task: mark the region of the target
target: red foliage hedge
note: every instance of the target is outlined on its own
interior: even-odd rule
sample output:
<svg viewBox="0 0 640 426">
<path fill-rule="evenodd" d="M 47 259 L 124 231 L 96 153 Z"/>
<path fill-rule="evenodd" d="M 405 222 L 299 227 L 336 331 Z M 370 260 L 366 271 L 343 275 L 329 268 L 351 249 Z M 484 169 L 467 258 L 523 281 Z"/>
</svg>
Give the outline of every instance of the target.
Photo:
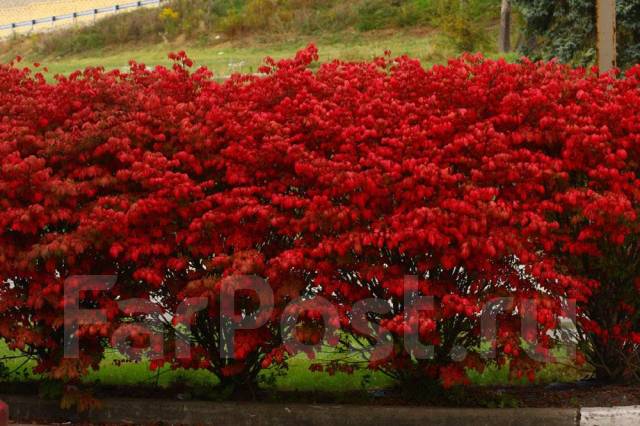
<svg viewBox="0 0 640 426">
<path fill-rule="evenodd" d="M 181 360 L 169 335 L 161 344 L 165 356 L 152 365 L 210 369 L 224 381 L 252 385 L 262 367 L 285 362 L 289 353 L 279 320 L 290 300 L 315 294 L 331 299 L 350 344 L 375 343 L 375 336 L 354 321 L 353 305 L 366 298 L 382 301 L 368 317 L 391 344 L 366 353 L 371 368 L 382 369 L 402 380 L 431 380 L 448 386 L 466 381 L 465 368 L 482 368 L 481 315 L 487 303 L 497 297 L 512 297 L 512 303 L 499 315 L 496 347 L 498 363 L 508 361 L 514 375 L 533 374 L 542 362 L 532 353 L 545 354 L 555 344 L 548 330 L 556 327 L 568 297 L 577 301 L 580 350 L 602 378 L 631 378 L 639 373 L 640 248 L 637 213 L 640 195 L 640 68 L 619 77 L 552 63 L 507 63 L 470 55 L 425 71 L 415 59 L 382 57 L 365 63 L 332 62 L 310 69 L 318 54 L 312 46 L 288 60 L 266 62 L 262 77 L 239 75 L 220 83 L 205 68 L 190 72 L 191 62 L 183 53 L 172 55 L 174 67 L 149 69 L 133 62 L 129 73 L 90 68 L 48 84 L 42 75 L 14 63 L 0 66 L 0 336 L 12 347 L 37 357 L 39 371 L 70 380 L 97 366 L 115 330 L 132 318 L 118 308 L 118 299 L 151 299 L 173 314 L 184 297 L 206 297 L 212 303 L 195 318 L 191 357 Z M 265 278 L 275 293 L 275 309 L 265 326 L 236 335 L 234 360 L 219 357 L 219 295 L 226 291 L 224 277 L 251 273 Z M 80 326 L 81 358 L 77 360 L 63 358 L 64 280 L 72 275 L 113 274 L 119 278 L 110 291 L 83 293 L 82 306 L 105 309 L 110 324 Z M 302 318 L 295 334 L 305 342 L 316 343 L 323 326 L 315 310 Z M 413 333 L 435 347 L 433 357 L 421 360 L 401 342 Z M 531 298 L 537 305 L 535 336 L 521 336 L 522 314 Z M 409 309 L 406 293 L 435 297 L 432 309 Z M 255 310 L 256 299 L 246 294 L 236 309 Z M 145 336 L 132 333 L 132 340 L 144 346 Z M 328 369 L 349 371 L 349 366 L 331 364 Z M 418 276 L 405 287 L 405 275 Z"/>
</svg>

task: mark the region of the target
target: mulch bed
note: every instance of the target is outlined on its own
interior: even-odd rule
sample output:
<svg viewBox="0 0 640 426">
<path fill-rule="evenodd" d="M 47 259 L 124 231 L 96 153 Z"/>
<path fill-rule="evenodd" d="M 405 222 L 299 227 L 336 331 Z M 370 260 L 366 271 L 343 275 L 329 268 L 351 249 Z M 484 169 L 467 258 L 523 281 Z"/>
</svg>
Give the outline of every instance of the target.
<svg viewBox="0 0 640 426">
<path fill-rule="evenodd" d="M 165 388 L 150 386 L 125 387 L 121 386 L 92 386 L 93 394 L 98 399 L 115 397 L 164 399 L 171 400 L 209 400 L 219 402 L 225 401 L 279 403 L 337 404 L 417 406 L 444 407 L 493 408 L 514 408 L 518 407 L 549 408 L 602 407 L 640 405 L 640 385 L 614 385 L 585 380 L 573 383 L 559 383 L 548 385 L 508 386 L 472 386 L 457 388 L 444 392 L 429 392 L 420 388 L 409 391 L 393 389 L 336 393 L 262 390 L 254 394 L 230 395 L 218 392 L 213 388 L 207 392 L 201 390 L 177 387 Z M 38 385 L 34 383 L 0 383 L 2 393 L 18 395 L 33 395 L 38 393 Z"/>
</svg>

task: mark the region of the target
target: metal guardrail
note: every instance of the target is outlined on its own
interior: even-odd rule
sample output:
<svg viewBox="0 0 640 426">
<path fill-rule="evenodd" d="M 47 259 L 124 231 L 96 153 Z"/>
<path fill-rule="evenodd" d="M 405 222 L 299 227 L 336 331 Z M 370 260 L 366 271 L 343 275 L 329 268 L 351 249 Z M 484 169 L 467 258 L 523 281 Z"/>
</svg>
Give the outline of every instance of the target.
<svg viewBox="0 0 640 426">
<path fill-rule="evenodd" d="M 5 30 L 10 30 L 25 27 L 34 26 L 47 23 L 53 24 L 57 22 L 72 19 L 89 16 L 95 16 L 105 13 L 115 13 L 123 10 L 142 7 L 150 5 L 159 5 L 165 0 L 140 0 L 133 2 L 125 3 L 107 7 L 97 8 L 76 12 L 23 21 L 0 25 L 0 31 Z"/>
</svg>

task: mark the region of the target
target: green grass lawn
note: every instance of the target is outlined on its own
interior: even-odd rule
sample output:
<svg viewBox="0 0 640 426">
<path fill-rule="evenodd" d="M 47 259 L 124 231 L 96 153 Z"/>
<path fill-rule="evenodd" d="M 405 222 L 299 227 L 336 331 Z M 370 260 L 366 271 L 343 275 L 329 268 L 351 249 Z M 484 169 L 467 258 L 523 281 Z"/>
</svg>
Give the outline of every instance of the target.
<svg viewBox="0 0 640 426">
<path fill-rule="evenodd" d="M 116 350 L 109 349 L 100 369 L 96 371 L 92 371 L 83 379 L 87 383 L 99 383 L 105 385 L 123 386 L 138 385 L 156 385 L 165 387 L 178 383 L 186 384 L 192 387 L 211 387 L 217 383 L 217 379 L 212 373 L 201 370 L 173 370 L 169 367 L 165 367 L 157 371 L 150 371 L 148 362 L 125 362 L 117 366 L 115 362 L 125 360 Z M 391 386 L 391 380 L 383 374 L 371 374 L 366 370 L 357 372 L 351 375 L 339 373 L 333 376 L 311 372 L 308 368 L 312 362 L 303 354 L 289 360 L 287 375 L 276 375 L 273 369 L 266 370 L 264 376 L 275 375 L 275 387 L 280 390 L 289 391 L 350 391 L 362 389 L 364 376 L 372 376 L 366 380 L 368 387 L 375 388 Z M 4 364 L 11 373 L 8 377 L 7 381 L 16 381 L 37 379 L 41 378 L 30 371 L 34 364 L 31 360 L 25 363 L 25 358 L 12 358 L 19 355 L 11 350 L 0 340 L 0 362 Z M 328 353 L 320 356 L 319 360 L 330 359 L 332 355 Z M 6 356 L 11 359 L 2 361 Z"/>
<path fill-rule="evenodd" d="M 216 385 L 217 381 L 214 375 L 206 371 L 182 370 L 173 370 L 168 367 L 155 371 L 150 370 L 147 362 L 134 363 L 126 362 L 116 366 L 114 362 L 124 358 L 114 350 L 109 350 L 106 357 L 98 371 L 91 371 L 83 382 L 114 386 L 126 386 L 141 385 L 167 387 L 178 384 L 193 388 L 207 389 Z M 392 380 L 383 374 L 372 372 L 366 369 L 358 371 L 351 375 L 338 372 L 335 376 L 308 371 L 312 362 L 303 354 L 289 360 L 288 371 L 283 375 L 276 375 L 273 369 L 265 370 L 264 375 L 275 375 L 275 381 L 272 386 L 280 391 L 325 392 L 343 393 L 352 391 L 378 389 L 393 386 Z M 511 381 L 509 378 L 508 367 L 488 366 L 484 373 L 470 372 L 470 377 L 473 383 L 479 385 L 527 384 L 526 379 Z M 580 373 L 566 366 L 551 364 L 538 374 L 538 382 L 543 383 L 573 381 L 581 377 Z M 3 362 L 11 372 L 6 381 L 36 380 L 40 378 L 30 371 L 34 364 L 30 361 L 25 364 L 23 358 L 13 358 Z M 0 359 L 18 355 L 9 350 L 4 343 L 0 341 Z M 332 359 L 333 354 L 329 351 L 319 356 L 319 359 Z"/>
<path fill-rule="evenodd" d="M 210 45 L 169 43 L 87 52 L 83 54 L 65 57 L 44 57 L 25 53 L 25 64 L 38 62 L 49 69 L 49 77 L 58 74 L 68 74 L 73 71 L 87 67 L 100 65 L 108 69 L 127 69 L 129 60 L 134 59 L 149 66 L 170 64 L 167 54 L 171 51 L 185 50 L 198 66 L 206 66 L 218 76 L 225 76 L 236 72 L 255 73 L 265 57 L 269 56 L 279 59 L 293 56 L 295 52 L 313 42 L 318 46 L 321 62 L 329 61 L 334 59 L 351 60 L 369 60 L 374 57 L 383 55 L 387 49 L 395 56 L 406 55 L 419 59 L 426 66 L 446 62 L 447 58 L 458 56 L 460 53 L 448 37 L 438 32 L 423 30 L 397 30 L 364 33 L 356 32 L 345 32 L 333 35 L 311 36 L 292 36 L 288 38 L 262 39 L 257 37 L 232 41 L 222 41 Z M 18 52 L 10 52 L 0 56 L 3 62 L 9 61 Z M 498 57 L 493 50 L 484 53 L 490 57 Z M 512 53 L 507 59 L 513 60 L 518 56 Z"/>
</svg>

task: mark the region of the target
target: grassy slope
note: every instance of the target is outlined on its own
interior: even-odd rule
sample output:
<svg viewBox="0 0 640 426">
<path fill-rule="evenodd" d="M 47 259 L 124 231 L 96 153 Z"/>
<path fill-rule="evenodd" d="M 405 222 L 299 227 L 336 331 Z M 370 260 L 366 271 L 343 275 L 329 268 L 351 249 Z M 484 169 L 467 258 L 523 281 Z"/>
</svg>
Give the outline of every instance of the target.
<svg viewBox="0 0 640 426">
<path fill-rule="evenodd" d="M 28 62 L 39 62 L 48 67 L 50 76 L 57 74 L 67 74 L 75 70 L 91 66 L 101 65 L 108 69 L 126 68 L 129 60 L 134 59 L 150 66 L 170 64 L 166 54 L 171 51 L 184 50 L 195 60 L 196 64 L 206 66 L 219 76 L 224 76 L 236 72 L 255 72 L 266 56 L 277 58 L 291 57 L 298 50 L 313 42 L 319 47 L 321 61 L 328 61 L 333 59 L 352 60 L 368 60 L 389 50 L 396 56 L 407 55 L 420 59 L 425 66 L 446 62 L 447 58 L 460 54 L 453 45 L 450 39 L 438 32 L 422 29 L 411 30 L 383 30 L 364 33 L 356 32 L 342 32 L 338 34 L 317 36 L 296 36 L 274 38 L 254 37 L 230 41 L 221 40 L 207 45 L 191 43 L 164 43 L 153 45 L 131 46 L 115 49 L 96 50 L 65 57 L 55 57 L 30 54 L 25 55 Z M 0 61 L 5 62 L 13 58 L 14 52 L 0 56 Z M 491 57 L 498 56 L 493 52 L 484 52 Z M 508 58 L 513 59 L 515 54 Z"/>
<path fill-rule="evenodd" d="M 129 60 L 134 59 L 150 66 L 170 64 L 166 56 L 169 51 L 186 50 L 198 65 L 206 66 L 222 77 L 235 72 L 255 72 L 266 55 L 276 58 L 290 57 L 298 50 L 313 42 L 319 46 L 322 62 L 334 59 L 353 60 L 368 60 L 388 50 L 397 56 L 405 54 L 421 60 L 425 66 L 446 62 L 447 58 L 458 56 L 463 46 L 471 50 L 480 48 L 489 57 L 496 57 L 499 9 L 494 0 L 469 0 L 463 10 L 457 0 L 401 0 L 402 8 L 384 0 L 322 1 L 281 0 L 277 9 L 265 8 L 271 2 L 264 0 L 220 0 L 218 7 L 204 14 L 206 0 L 175 0 L 170 5 L 176 12 L 176 21 L 164 19 L 156 8 L 125 13 L 100 20 L 97 24 L 17 38 L 0 44 L 0 62 L 7 62 L 17 55 L 26 57 L 27 62 L 39 62 L 50 68 L 49 78 L 58 73 L 65 74 L 90 66 L 101 65 L 108 69 L 126 68 Z M 106 2 L 114 0 L 83 0 L 87 2 Z M 43 3 L 58 2 L 62 0 L 48 0 Z M 245 6 L 236 9 L 232 4 Z"/>
</svg>

